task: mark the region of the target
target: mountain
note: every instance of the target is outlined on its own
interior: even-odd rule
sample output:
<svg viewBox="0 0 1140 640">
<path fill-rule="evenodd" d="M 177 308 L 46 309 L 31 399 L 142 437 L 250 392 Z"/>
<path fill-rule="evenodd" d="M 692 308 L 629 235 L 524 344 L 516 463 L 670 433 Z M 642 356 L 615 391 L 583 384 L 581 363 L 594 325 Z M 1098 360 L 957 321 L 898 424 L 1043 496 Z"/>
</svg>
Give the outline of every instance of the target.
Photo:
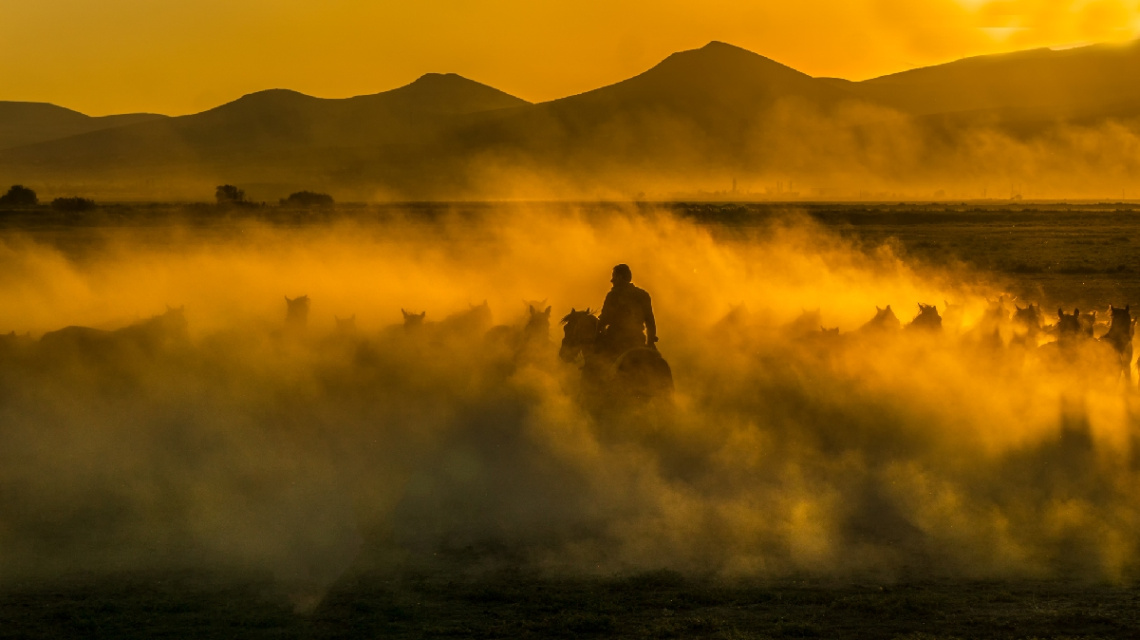
<svg viewBox="0 0 1140 640">
<path fill-rule="evenodd" d="M 469 138 L 499 145 L 544 148 L 552 152 L 563 145 L 583 145 L 584 140 L 603 145 L 607 152 L 642 152 L 648 149 L 674 147 L 677 140 L 689 145 L 702 140 L 715 147 L 755 127 L 758 117 L 779 102 L 795 102 L 798 106 L 823 111 L 857 98 L 852 92 L 814 78 L 752 52 L 722 42 L 713 42 L 699 49 L 674 53 L 651 69 L 633 78 L 588 92 L 501 114 L 495 122 L 478 122 L 478 131 L 468 131 Z"/>
<path fill-rule="evenodd" d="M 1089 118 L 1140 115 L 1140 40 L 1126 45 L 1097 45 L 1060 50 L 1042 49 L 969 58 L 945 64 L 906 71 L 860 82 L 832 81 L 834 87 L 845 89 L 861 97 L 917 115 L 949 114 L 963 112 L 997 112 L 1033 114 L 1051 118 Z"/>
<path fill-rule="evenodd" d="M 125 125 L 164 119 L 165 116 L 153 114 L 128 114 L 99 117 L 91 117 L 69 109 L 46 103 L 0 101 L 0 149 L 32 144 Z"/>
<path fill-rule="evenodd" d="M 356 151 L 424 144 L 446 128 L 472 114 L 529 105 L 526 101 L 454 74 L 427 74 L 409 85 L 378 94 L 342 99 L 323 99 L 281 89 L 257 92 L 201 113 L 103 130 L 0 152 L 0 166 L 14 167 L 33 177 L 50 176 L 82 183 L 86 187 L 101 181 L 140 179 L 149 182 L 194 177 L 199 184 L 218 180 L 289 181 L 311 175 L 311 182 L 325 183 L 331 166 L 338 164 L 337 156 L 352 156 Z"/>
<path fill-rule="evenodd" d="M 1032 175 L 1059 189 L 1068 184 L 1120 192 L 1140 171 L 1129 136 L 1140 137 L 1140 45 L 1033 51 L 972 58 L 859 82 L 812 77 L 755 53 L 714 41 L 699 49 L 678 52 L 636 77 L 580 94 L 535 105 L 454 74 L 429 74 L 404 87 L 372 95 L 330 101 L 280 89 L 254 93 L 200 114 L 140 122 L 0 151 L 0 171 L 8 179 L 34 185 L 49 183 L 80 193 L 108 193 L 111 197 L 204 198 L 216 184 L 236 183 L 257 199 L 274 199 L 298 189 L 327 189 L 342 199 L 397 199 L 624 196 L 643 191 L 692 191 L 744 181 L 809 185 L 816 194 L 909 188 L 938 191 L 951 184 L 971 184 L 982 195 L 990 184 L 1026 184 Z M 1085 171 L 1074 170 L 1076 157 Z"/>
</svg>

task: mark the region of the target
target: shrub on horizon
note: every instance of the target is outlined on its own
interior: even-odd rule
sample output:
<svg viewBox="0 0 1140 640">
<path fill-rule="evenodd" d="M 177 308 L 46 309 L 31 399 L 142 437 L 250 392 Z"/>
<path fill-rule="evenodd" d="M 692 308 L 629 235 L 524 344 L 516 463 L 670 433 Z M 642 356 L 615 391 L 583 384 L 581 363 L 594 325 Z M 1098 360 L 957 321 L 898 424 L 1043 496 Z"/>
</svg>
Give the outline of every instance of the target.
<svg viewBox="0 0 1140 640">
<path fill-rule="evenodd" d="M 70 212 L 87 211 L 95 208 L 95 204 L 94 200 L 80 197 L 60 197 L 54 199 L 51 203 L 52 209 L 59 211 Z"/>
<path fill-rule="evenodd" d="M 332 207 L 335 203 L 331 195 L 307 191 L 301 191 L 292 194 L 286 198 L 280 200 L 281 206 L 294 207 Z"/>
<path fill-rule="evenodd" d="M 5 195 L 0 197 L 0 206 L 15 207 L 23 207 L 34 206 L 38 204 L 38 199 L 36 193 L 32 190 L 21 185 L 13 185 Z"/>
</svg>

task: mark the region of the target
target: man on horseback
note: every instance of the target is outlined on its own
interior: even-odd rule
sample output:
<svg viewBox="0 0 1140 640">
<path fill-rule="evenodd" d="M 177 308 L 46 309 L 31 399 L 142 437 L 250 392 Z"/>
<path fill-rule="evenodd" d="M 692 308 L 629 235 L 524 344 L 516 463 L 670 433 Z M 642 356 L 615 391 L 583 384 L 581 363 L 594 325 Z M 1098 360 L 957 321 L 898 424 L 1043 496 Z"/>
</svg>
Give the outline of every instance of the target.
<svg viewBox="0 0 1140 640">
<path fill-rule="evenodd" d="M 657 341 L 656 326 L 649 294 L 644 290 L 632 284 L 632 271 L 626 264 L 619 264 L 613 268 L 611 280 L 613 287 L 606 297 L 598 320 L 598 343 L 601 349 L 615 357 L 632 349 L 647 346 L 654 349 Z"/>
</svg>

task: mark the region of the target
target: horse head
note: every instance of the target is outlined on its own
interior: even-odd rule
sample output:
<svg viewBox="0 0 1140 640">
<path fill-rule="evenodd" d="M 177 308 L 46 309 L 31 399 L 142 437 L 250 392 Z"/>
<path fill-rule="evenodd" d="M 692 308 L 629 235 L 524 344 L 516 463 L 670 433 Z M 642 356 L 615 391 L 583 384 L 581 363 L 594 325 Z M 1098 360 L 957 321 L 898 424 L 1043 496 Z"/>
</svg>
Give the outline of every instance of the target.
<svg viewBox="0 0 1140 640">
<path fill-rule="evenodd" d="M 1039 305 L 1032 303 L 1025 308 L 1015 304 L 1015 311 L 1013 315 L 1013 323 L 1033 333 L 1042 328 L 1042 317 Z"/>
<path fill-rule="evenodd" d="M 939 331 L 942 327 L 942 319 L 937 310 L 936 305 L 927 305 L 922 303 L 918 303 L 919 313 L 908 326 L 908 328 L 932 331 Z"/>
<path fill-rule="evenodd" d="M 550 322 L 551 306 L 547 306 L 544 311 L 540 311 L 533 305 L 528 305 L 528 310 L 529 314 L 527 322 L 524 328 L 524 335 L 530 338 L 536 338 L 548 341 Z"/>
<path fill-rule="evenodd" d="M 866 332 L 883 332 L 896 331 L 901 328 L 901 323 L 893 311 L 889 304 L 883 308 L 876 307 L 876 313 L 874 317 L 863 325 L 860 330 Z"/>
<path fill-rule="evenodd" d="M 1063 309 L 1058 308 L 1058 321 L 1056 325 L 1059 339 L 1070 339 L 1079 337 L 1082 332 L 1079 309 L 1074 309 L 1073 314 L 1065 314 Z"/>
<path fill-rule="evenodd" d="M 354 314 L 347 318 L 341 318 L 338 316 L 334 315 L 337 333 L 342 334 L 351 334 L 356 332 L 356 315 Z"/>
<path fill-rule="evenodd" d="M 286 325 L 298 328 L 306 326 L 310 305 L 310 300 L 307 295 L 303 295 L 296 298 L 291 299 L 285 295 L 287 305 L 286 314 Z"/>
<path fill-rule="evenodd" d="M 559 357 L 566 362 L 572 362 L 576 360 L 579 354 L 593 346 L 597 338 L 598 324 L 598 318 L 588 309 L 581 311 L 572 308 L 571 312 L 560 320 L 564 328 L 564 335 L 559 352 Z M 550 313 L 548 308 L 546 313 Z"/>
<path fill-rule="evenodd" d="M 426 315 L 426 311 L 418 313 L 409 312 L 401 308 L 401 312 L 403 316 L 405 330 L 410 331 L 415 330 L 423 326 Z"/>
</svg>

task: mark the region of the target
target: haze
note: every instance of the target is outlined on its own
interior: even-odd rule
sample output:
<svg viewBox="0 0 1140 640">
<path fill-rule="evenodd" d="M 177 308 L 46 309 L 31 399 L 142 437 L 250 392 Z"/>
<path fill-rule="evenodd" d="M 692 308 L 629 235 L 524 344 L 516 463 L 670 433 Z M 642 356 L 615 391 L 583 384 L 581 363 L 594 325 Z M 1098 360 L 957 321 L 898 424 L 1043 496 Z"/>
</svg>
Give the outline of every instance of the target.
<svg viewBox="0 0 1140 640">
<path fill-rule="evenodd" d="M 5 4 L 5 19 L 0 27 L 0 100 L 51 102 L 94 116 L 139 111 L 176 115 L 198 112 L 254 91 L 283 87 L 327 98 L 366 94 L 402 85 L 429 71 L 459 73 L 533 102 L 572 95 L 635 75 L 676 51 L 698 47 L 712 40 L 726 41 L 777 60 L 813 76 L 833 76 L 857 80 L 974 55 L 1087 42 L 1113 42 L 1134 38 L 1140 25 L 1140 5 L 1122 0 L 1011 0 L 998 3 L 984 0 L 813 0 L 791 3 L 721 0 L 699 3 L 675 1 L 554 2 L 439 0 L 411 3 L 340 0 L 336 2 L 173 0 L 160 3 L 120 0 L 93 3 L 76 0 L 16 0 Z"/>
</svg>

